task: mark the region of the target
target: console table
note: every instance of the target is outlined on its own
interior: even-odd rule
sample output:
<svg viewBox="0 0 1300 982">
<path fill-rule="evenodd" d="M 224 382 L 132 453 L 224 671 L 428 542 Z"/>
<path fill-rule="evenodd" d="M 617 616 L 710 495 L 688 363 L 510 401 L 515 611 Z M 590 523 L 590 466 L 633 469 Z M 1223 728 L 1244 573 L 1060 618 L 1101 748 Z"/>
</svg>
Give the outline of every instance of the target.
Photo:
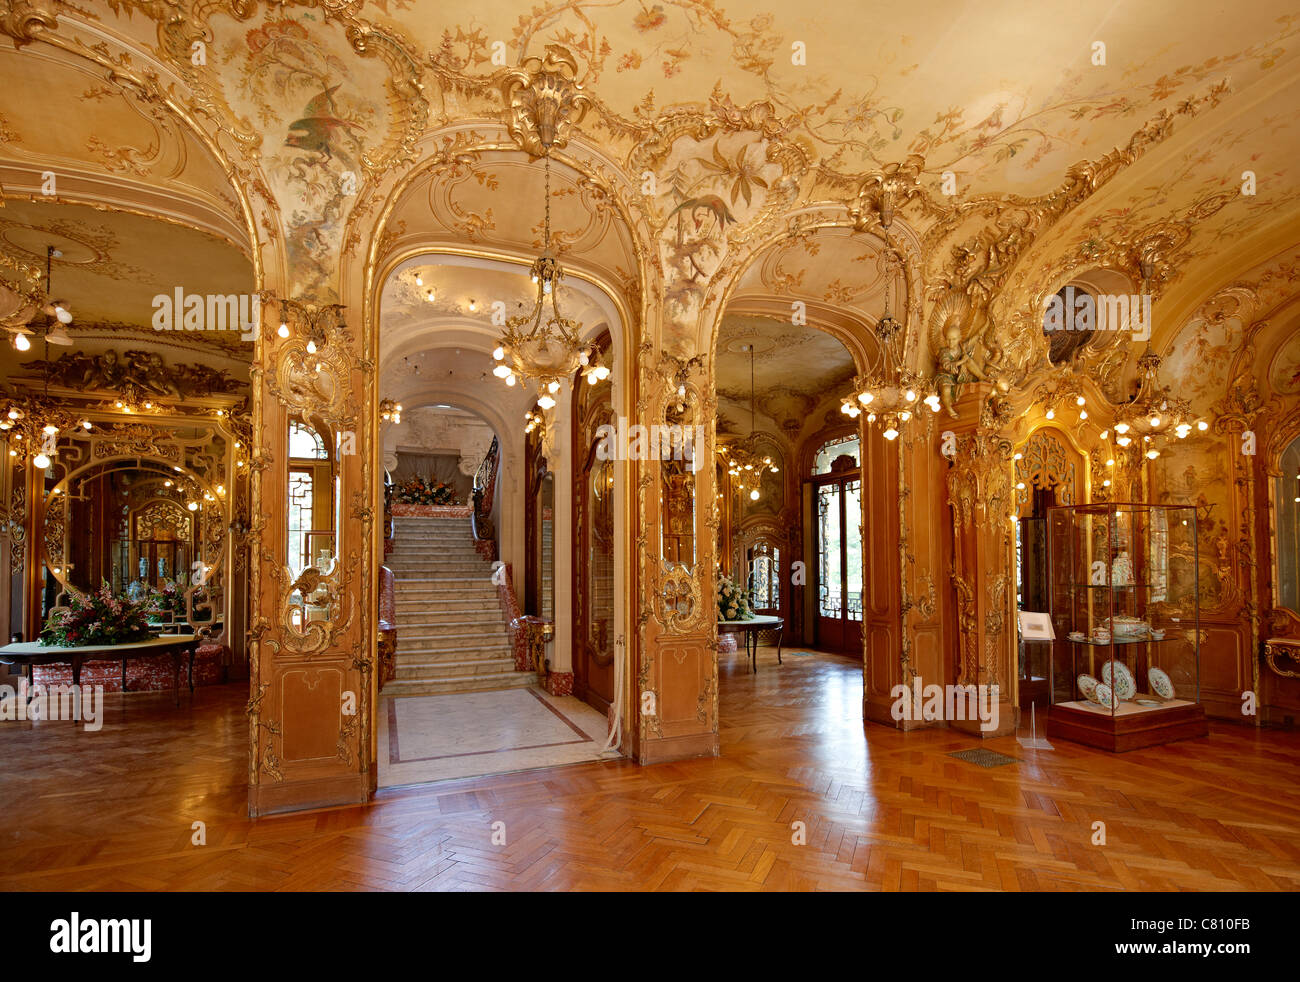
<svg viewBox="0 0 1300 982">
<path fill-rule="evenodd" d="M 775 630 L 777 634 L 777 650 L 778 664 L 782 664 L 781 657 L 781 647 L 784 622 L 782 617 L 766 615 L 744 620 L 718 621 L 717 626 L 719 634 L 734 633 L 742 634 L 745 645 L 745 651 L 751 662 L 752 670 L 756 673 L 756 655 L 758 644 L 757 632 L 765 630 Z"/>
<path fill-rule="evenodd" d="M 188 655 L 190 693 L 194 692 L 193 669 L 197 637 L 193 634 L 160 636 L 136 643 L 113 645 L 59 647 L 33 642 L 15 643 L 0 647 L 0 664 L 26 667 L 29 692 L 33 685 L 33 670 L 36 665 L 59 664 L 71 664 L 74 685 L 79 685 L 82 663 L 89 661 L 122 661 L 122 689 L 126 685 L 126 664 L 129 659 L 166 654 L 173 658 L 175 703 L 179 706 L 179 677 L 182 658 Z"/>
</svg>

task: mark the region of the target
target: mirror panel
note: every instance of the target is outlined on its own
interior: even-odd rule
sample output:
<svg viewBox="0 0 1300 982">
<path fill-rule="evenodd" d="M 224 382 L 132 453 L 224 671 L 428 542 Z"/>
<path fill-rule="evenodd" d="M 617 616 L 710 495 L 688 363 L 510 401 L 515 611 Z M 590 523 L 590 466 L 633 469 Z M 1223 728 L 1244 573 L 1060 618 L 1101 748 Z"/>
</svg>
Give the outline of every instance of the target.
<svg viewBox="0 0 1300 982">
<path fill-rule="evenodd" d="M 1274 486 L 1276 553 L 1275 590 L 1274 606 L 1285 608 L 1300 616 L 1300 436 L 1282 452 L 1279 475 Z"/>
<path fill-rule="evenodd" d="M 661 472 L 660 517 L 662 561 L 671 566 L 680 566 L 688 573 L 694 570 L 696 559 L 696 515 L 697 511 L 695 466 L 696 456 L 685 452 L 685 445 L 696 422 L 697 409 L 692 402 L 671 403 L 665 415 L 665 425 L 659 434 L 651 433 L 649 438 L 659 453 Z"/>
<path fill-rule="evenodd" d="M 300 630 L 310 623 L 330 620 L 330 588 L 327 580 L 335 570 L 338 502 L 338 476 L 333 432 L 323 423 L 292 416 L 288 422 L 287 500 L 286 563 L 293 586 L 289 600 L 291 624 Z"/>
</svg>

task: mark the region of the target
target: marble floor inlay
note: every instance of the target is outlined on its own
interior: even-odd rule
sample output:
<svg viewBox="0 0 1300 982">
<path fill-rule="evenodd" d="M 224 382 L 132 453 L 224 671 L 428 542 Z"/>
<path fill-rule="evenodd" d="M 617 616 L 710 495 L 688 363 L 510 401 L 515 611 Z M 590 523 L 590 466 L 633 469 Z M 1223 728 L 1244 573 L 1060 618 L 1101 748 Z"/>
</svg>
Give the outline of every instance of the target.
<svg viewBox="0 0 1300 982">
<path fill-rule="evenodd" d="M 424 696 L 391 697 L 381 700 L 379 744 L 379 787 L 389 787 L 611 758 L 616 754 L 600 755 L 607 729 L 606 716 L 571 696 L 553 696 L 536 687 Z"/>
</svg>

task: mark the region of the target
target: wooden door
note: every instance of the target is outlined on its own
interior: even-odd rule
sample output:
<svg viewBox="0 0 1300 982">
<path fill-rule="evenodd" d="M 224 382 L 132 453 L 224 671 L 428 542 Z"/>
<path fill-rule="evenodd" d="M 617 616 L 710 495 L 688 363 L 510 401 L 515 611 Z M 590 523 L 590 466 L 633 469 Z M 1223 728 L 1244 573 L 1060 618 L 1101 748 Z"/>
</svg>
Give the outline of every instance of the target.
<svg viewBox="0 0 1300 982">
<path fill-rule="evenodd" d="M 862 603 L 864 580 L 861 483 L 859 472 L 824 477 L 814 482 L 813 493 L 814 552 L 816 563 L 816 644 L 823 649 L 861 655 L 862 649 Z"/>
</svg>

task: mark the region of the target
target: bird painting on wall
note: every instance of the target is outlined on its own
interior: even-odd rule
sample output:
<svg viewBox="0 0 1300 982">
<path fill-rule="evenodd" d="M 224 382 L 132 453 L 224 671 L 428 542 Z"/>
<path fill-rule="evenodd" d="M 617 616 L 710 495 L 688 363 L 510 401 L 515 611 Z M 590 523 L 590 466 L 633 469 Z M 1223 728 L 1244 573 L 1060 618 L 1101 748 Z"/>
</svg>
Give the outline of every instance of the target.
<svg viewBox="0 0 1300 982">
<path fill-rule="evenodd" d="M 303 112 L 303 116 L 289 124 L 289 131 L 284 142 L 288 146 L 320 154 L 327 161 L 333 160 L 336 155 L 347 165 L 353 166 L 352 158 L 338 145 L 338 134 L 342 131 L 355 143 L 357 139 L 353 133 L 356 128 L 354 124 L 341 118 L 333 96 L 340 85 L 335 85 L 325 89 L 309 101 Z"/>
<path fill-rule="evenodd" d="M 695 231 L 699 232 L 708 215 L 712 215 L 715 221 L 715 228 L 725 229 L 725 225 L 737 222 L 722 198 L 714 194 L 708 194 L 698 197 L 686 199 L 676 206 L 668 215 L 669 220 L 682 213 L 688 214 L 692 219 Z M 680 237 L 680 217 L 679 219 L 679 239 Z"/>
</svg>

